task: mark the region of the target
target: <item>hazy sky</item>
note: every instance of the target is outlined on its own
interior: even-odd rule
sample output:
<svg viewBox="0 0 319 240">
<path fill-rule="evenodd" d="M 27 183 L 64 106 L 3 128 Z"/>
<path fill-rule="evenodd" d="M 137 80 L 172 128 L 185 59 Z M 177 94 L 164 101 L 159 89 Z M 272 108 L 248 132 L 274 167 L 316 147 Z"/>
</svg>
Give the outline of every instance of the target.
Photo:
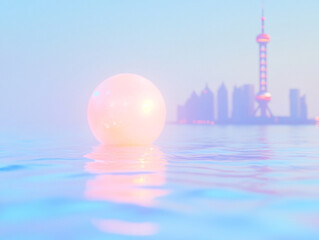
<svg viewBox="0 0 319 240">
<path fill-rule="evenodd" d="M 220 83 L 225 82 L 231 94 L 233 86 L 248 83 L 258 84 L 258 46 L 255 39 L 260 30 L 260 0 L 132 0 L 70 1 L 22 1 L 2 0 L 0 4 L 0 80 L 0 110 L 1 122 L 19 125 L 61 125 L 70 124 L 79 125 L 86 124 L 86 113 L 88 100 L 93 89 L 103 80 L 115 74 L 126 72 L 136 73 L 145 76 L 156 84 L 162 92 L 168 106 L 168 120 L 174 120 L 176 104 L 184 102 L 194 88 L 198 93 L 207 82 L 215 93 Z M 307 95 L 310 116 L 319 115 L 319 65 L 319 0 L 266 0 L 266 31 L 272 38 L 269 48 L 269 89 L 273 96 L 271 107 L 275 115 L 288 115 L 288 88 L 297 87 Z"/>
</svg>

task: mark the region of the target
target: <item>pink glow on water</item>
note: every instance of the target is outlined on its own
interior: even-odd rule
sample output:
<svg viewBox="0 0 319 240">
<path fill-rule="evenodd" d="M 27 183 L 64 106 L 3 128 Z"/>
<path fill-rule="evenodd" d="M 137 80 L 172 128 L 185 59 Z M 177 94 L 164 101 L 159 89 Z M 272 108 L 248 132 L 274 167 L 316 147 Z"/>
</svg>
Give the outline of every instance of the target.
<svg viewBox="0 0 319 240">
<path fill-rule="evenodd" d="M 166 183 L 165 170 L 166 160 L 162 158 L 162 153 L 156 147 L 122 148 L 116 148 L 103 146 L 99 146 L 91 153 L 84 157 L 95 160 L 87 163 L 85 169 L 88 173 L 98 174 L 95 178 L 87 182 L 86 187 L 85 195 L 88 199 L 95 200 L 101 200 L 121 203 L 125 203 L 143 206 L 152 206 L 156 205 L 156 198 L 167 195 L 169 191 L 159 188 Z"/>
<path fill-rule="evenodd" d="M 89 125 L 94 135 L 101 143 L 117 145 L 132 145 L 149 144 L 155 141 L 162 131 L 166 117 L 166 108 L 164 100 L 158 88 L 150 81 L 140 76 L 133 74 L 121 74 L 112 77 L 101 83 L 94 91 L 89 101 L 88 114 Z"/>
<path fill-rule="evenodd" d="M 204 120 L 194 120 L 193 123 L 197 124 L 208 125 L 211 124 L 209 125 L 214 125 L 214 121 Z"/>
<path fill-rule="evenodd" d="M 110 233 L 123 235 L 138 236 L 148 236 L 156 234 L 158 232 L 158 228 L 157 224 L 146 222 L 139 223 L 131 222 L 116 220 L 94 220 L 93 223 L 99 230 Z"/>
<path fill-rule="evenodd" d="M 85 167 L 85 171 L 96 175 L 94 179 L 88 180 L 86 184 L 85 197 L 89 200 L 100 201 L 104 201 L 122 204 L 130 204 L 149 208 L 157 205 L 156 198 L 165 196 L 170 192 L 162 188 L 166 183 L 166 178 L 165 174 L 167 161 L 163 157 L 162 153 L 155 146 L 127 147 L 111 147 L 102 145 L 95 148 L 92 153 L 85 155 L 86 158 L 93 160 L 86 163 Z M 95 227 L 104 232 L 115 234 L 135 236 L 147 236 L 156 234 L 158 231 L 158 224 L 151 222 L 130 222 L 119 219 L 100 219 L 91 221 Z"/>
<path fill-rule="evenodd" d="M 185 119 L 183 119 L 178 122 L 181 124 L 186 124 L 187 122 L 187 120 Z"/>
</svg>

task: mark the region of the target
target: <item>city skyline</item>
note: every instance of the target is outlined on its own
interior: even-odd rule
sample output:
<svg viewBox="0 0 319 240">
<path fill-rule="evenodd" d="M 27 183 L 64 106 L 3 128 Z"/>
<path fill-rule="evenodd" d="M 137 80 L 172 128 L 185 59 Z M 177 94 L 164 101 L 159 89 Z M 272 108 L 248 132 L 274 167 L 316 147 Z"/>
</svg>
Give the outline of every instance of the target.
<svg viewBox="0 0 319 240">
<path fill-rule="evenodd" d="M 176 106 L 182 103 L 193 89 L 198 92 L 207 82 L 212 89 L 217 89 L 222 81 L 228 86 L 248 84 L 257 84 L 258 70 L 258 47 L 255 41 L 256 33 L 260 32 L 260 1 L 251 0 L 237 1 L 230 0 L 168 1 L 114 1 L 96 2 L 89 4 L 72 0 L 46 3 L 38 1 L 1 1 L 0 28 L 3 36 L 0 40 L 1 52 L 1 83 L 0 108 L 2 113 L 1 124 L 20 126 L 77 125 L 85 126 L 87 101 L 95 86 L 106 78 L 119 73 L 135 73 L 150 79 L 162 92 L 168 107 L 168 121 L 176 120 Z M 267 33 L 273 38 L 268 50 L 270 64 L 268 73 L 270 81 L 269 90 L 272 94 L 272 100 L 269 105 L 274 115 L 289 115 L 289 97 L 285 94 L 281 94 L 282 89 L 299 88 L 307 97 L 309 117 L 319 116 L 318 96 L 317 92 L 319 71 L 317 67 L 319 34 L 317 30 L 319 2 L 315 0 L 295 1 L 281 1 L 267 0 L 265 4 L 267 20 Z"/>
<path fill-rule="evenodd" d="M 213 92 L 206 86 L 202 93 L 209 91 L 212 97 L 210 105 L 208 101 L 204 102 L 202 95 L 199 98 L 194 90 L 192 95 L 184 105 L 178 105 L 177 109 L 177 123 L 215 124 L 215 119 L 217 123 L 229 123 L 234 124 L 239 123 L 266 124 L 283 123 L 287 124 L 306 123 L 311 123 L 308 119 L 308 106 L 306 102 L 306 95 L 300 96 L 300 89 L 290 89 L 289 100 L 289 104 L 290 116 L 274 115 L 268 105 L 272 98 L 272 96 L 268 89 L 268 60 L 267 47 L 270 41 L 270 35 L 266 34 L 265 27 L 266 18 L 265 13 L 264 1 L 262 1 L 261 8 L 261 31 L 256 38 L 259 48 L 259 64 L 258 69 L 259 73 L 258 88 L 257 94 L 255 95 L 254 84 L 245 84 L 239 87 L 234 86 L 232 97 L 231 113 L 229 116 L 228 107 L 228 94 L 224 82 L 220 86 L 218 90 L 217 103 L 217 111 L 214 105 Z M 204 112 L 210 112 L 212 111 L 218 113 L 217 119 L 208 116 L 204 114 L 198 114 L 199 111 Z M 314 117 L 313 122 L 314 122 L 318 119 Z"/>
<path fill-rule="evenodd" d="M 306 99 L 306 95 L 301 93 L 300 89 L 289 89 L 286 91 L 286 95 L 289 99 L 289 103 L 286 107 L 289 112 L 288 116 L 280 114 L 271 116 L 272 118 L 267 119 L 256 116 L 256 108 L 258 103 L 255 99 L 256 95 L 255 86 L 252 84 L 244 84 L 240 86 L 235 85 L 232 89 L 228 89 L 224 82 L 220 84 L 216 95 L 207 84 L 198 95 L 194 90 L 186 100 L 184 104 L 177 106 L 177 123 L 184 124 L 250 124 L 313 124 L 319 120 L 316 118 L 308 118 L 308 105 Z"/>
<path fill-rule="evenodd" d="M 266 118 L 275 117 L 268 105 L 273 95 L 268 91 L 268 67 L 267 60 L 268 62 L 267 46 L 270 41 L 270 37 L 265 31 L 265 19 L 266 21 L 265 12 L 265 1 L 263 0 L 259 2 L 261 2 L 262 9 L 261 26 L 261 32 L 256 39 L 259 46 L 259 62 L 258 66 L 259 78 L 259 91 L 255 92 L 257 93 L 256 97 L 257 105 L 253 107 L 256 109 L 250 115 L 254 116 L 258 116 L 258 112 L 260 112 L 259 116 L 262 117 L 268 117 Z M 282 111 L 277 111 L 279 112 L 274 115 L 279 116 L 291 116 L 291 106 Z M 308 104 L 306 104 L 306 100 L 305 93 L 300 99 L 306 111 L 304 114 L 308 116 L 309 111 L 308 108 Z M 286 86 L 288 91 L 290 91 L 296 88 L 292 80 Z M 287 102 L 287 106 L 291 105 L 291 99 L 287 94 L 287 97 L 280 99 Z M 318 119 L 319 114 L 313 113 L 309 114 L 312 119 Z M 243 88 L 250 86 L 256 87 L 251 83 L 241 83 Z M 282 91 L 282 94 L 278 94 L 275 98 L 282 97 L 286 95 Z M 226 82 L 228 82 L 226 78 L 223 82 L 221 86 Z M 314 94 L 314 96 L 310 97 L 312 99 L 318 95 Z M 279 106 L 275 102 L 270 104 Z M 273 82 L 275 85 L 276 83 L 274 80 Z M 297 90 L 299 93 L 300 91 L 298 88 Z M 231 102 L 231 99 L 227 100 Z M 237 90 L 239 91 L 240 86 Z M 219 111 L 217 107 L 217 112 Z M 236 85 L 235 90 L 236 92 Z M 180 106 L 181 104 L 177 105 Z M 232 115 L 231 113 L 228 114 Z"/>
</svg>

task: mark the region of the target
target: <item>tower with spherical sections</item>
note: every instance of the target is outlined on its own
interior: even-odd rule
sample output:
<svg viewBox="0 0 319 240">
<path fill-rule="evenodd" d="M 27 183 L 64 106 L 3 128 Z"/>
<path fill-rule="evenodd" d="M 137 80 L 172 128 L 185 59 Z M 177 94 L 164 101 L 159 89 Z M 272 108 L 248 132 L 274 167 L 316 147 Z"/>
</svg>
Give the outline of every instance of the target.
<svg viewBox="0 0 319 240">
<path fill-rule="evenodd" d="M 268 91 L 267 72 L 267 45 L 270 41 L 270 37 L 269 35 L 265 33 L 265 26 L 264 7 L 264 3 L 262 6 L 261 30 L 261 34 L 258 35 L 256 40 L 259 46 L 259 91 L 256 97 L 256 100 L 258 104 L 258 106 L 255 112 L 256 117 L 258 115 L 263 118 L 271 118 L 272 114 L 268 104 L 271 99 L 271 95 Z"/>
</svg>

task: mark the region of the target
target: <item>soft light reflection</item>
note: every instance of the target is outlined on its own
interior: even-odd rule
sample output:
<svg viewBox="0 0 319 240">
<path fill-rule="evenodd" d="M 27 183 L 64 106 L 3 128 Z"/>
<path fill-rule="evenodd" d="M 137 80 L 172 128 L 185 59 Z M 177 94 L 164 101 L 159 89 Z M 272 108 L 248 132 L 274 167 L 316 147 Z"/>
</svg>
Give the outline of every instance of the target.
<svg viewBox="0 0 319 240">
<path fill-rule="evenodd" d="M 94 220 L 93 222 L 96 227 L 100 230 L 106 232 L 116 234 L 126 235 L 139 236 L 147 236 L 156 234 L 158 232 L 158 228 L 157 224 L 152 223 L 148 222 L 138 223 L 129 222 L 116 220 Z"/>
<path fill-rule="evenodd" d="M 134 147 L 113 147 L 100 145 L 91 153 L 84 156 L 95 161 L 86 162 L 85 170 L 90 173 L 97 175 L 86 183 L 85 197 L 90 200 L 96 200 L 113 202 L 123 204 L 131 204 L 146 207 L 155 207 L 157 198 L 162 197 L 168 194 L 168 190 L 164 189 L 165 179 L 165 170 L 166 160 L 163 159 L 163 155 L 158 148 L 151 146 L 146 147 L 142 146 Z M 129 235 L 151 235 L 156 233 L 158 228 L 157 224 L 148 221 L 142 222 L 129 222 L 121 220 L 110 219 L 95 220 L 92 223 L 100 230 L 110 233 Z"/>
<path fill-rule="evenodd" d="M 165 184 L 165 166 L 166 162 L 162 157 L 161 151 L 154 147 L 126 147 L 118 148 L 102 146 L 98 146 L 92 153 L 86 155 L 87 158 L 95 160 L 86 164 L 85 168 L 87 172 L 98 174 L 95 178 L 87 182 L 86 197 L 93 200 L 104 200 L 123 203 L 129 203 L 144 206 L 154 206 L 156 198 L 167 194 L 167 190 L 159 188 Z"/>
</svg>

